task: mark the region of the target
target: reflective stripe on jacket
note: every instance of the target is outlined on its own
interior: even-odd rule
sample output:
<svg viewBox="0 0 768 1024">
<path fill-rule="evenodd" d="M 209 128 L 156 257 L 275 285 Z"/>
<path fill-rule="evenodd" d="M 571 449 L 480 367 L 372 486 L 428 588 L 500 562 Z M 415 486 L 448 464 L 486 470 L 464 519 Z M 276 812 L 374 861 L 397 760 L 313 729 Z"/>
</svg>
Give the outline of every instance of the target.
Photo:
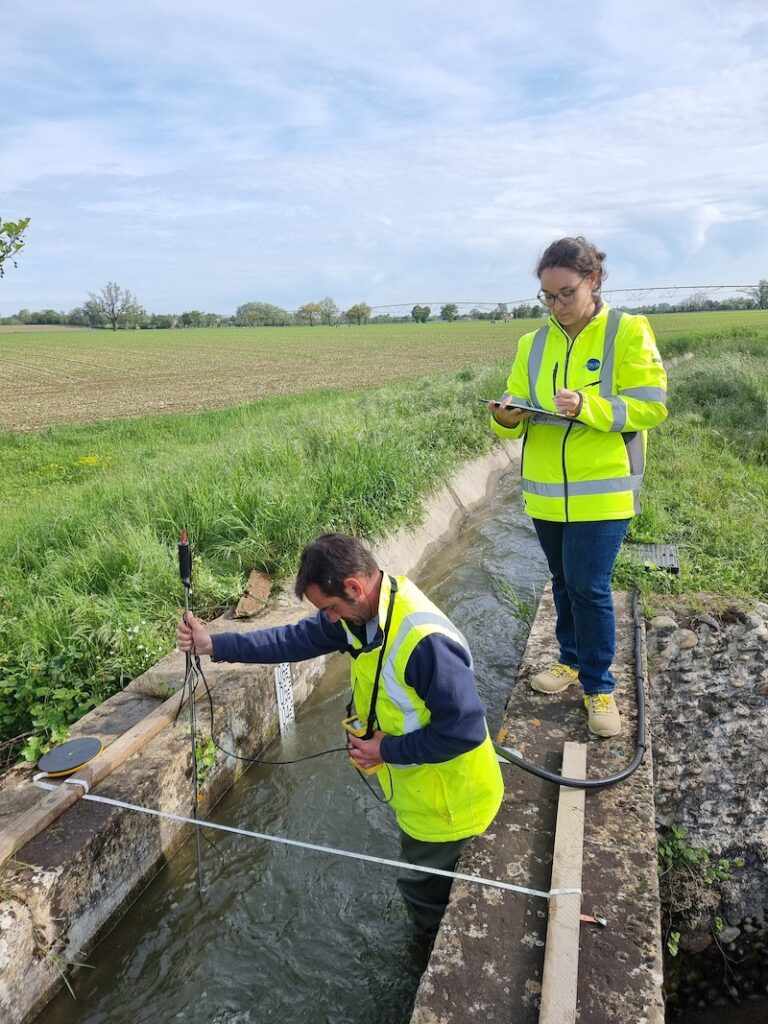
<svg viewBox="0 0 768 1024">
<path fill-rule="evenodd" d="M 554 394 L 559 388 L 579 389 L 583 400 L 582 409 L 572 422 L 535 414 L 510 431 L 492 419 L 492 429 L 505 439 L 523 436 L 522 486 L 526 510 L 531 517 L 554 521 L 589 521 L 629 518 L 639 511 L 639 494 L 645 466 L 646 431 L 666 419 L 666 376 L 651 328 L 645 317 L 619 313 L 604 305 L 573 341 L 553 317 L 538 330 L 521 338 L 507 386 L 507 395 L 554 413 Z"/>
<path fill-rule="evenodd" d="M 446 842 L 482 833 L 492 821 L 501 803 L 503 784 L 497 759 L 486 727 L 486 740 L 469 751 L 444 762 L 413 765 L 386 764 L 378 773 L 378 779 L 402 830 L 414 839 L 430 842 Z M 430 721 L 430 710 L 414 689 L 405 682 L 405 672 L 409 658 L 420 639 L 438 631 L 468 649 L 466 640 L 445 615 L 405 577 L 397 577 L 397 588 L 379 684 L 376 711 L 379 728 L 389 735 L 402 735 L 427 726 Z M 368 717 L 380 645 L 368 649 L 344 624 L 352 657 L 351 678 L 356 715 L 364 722 Z M 391 590 L 389 576 L 383 574 L 379 604 L 379 622 L 383 631 Z"/>
</svg>

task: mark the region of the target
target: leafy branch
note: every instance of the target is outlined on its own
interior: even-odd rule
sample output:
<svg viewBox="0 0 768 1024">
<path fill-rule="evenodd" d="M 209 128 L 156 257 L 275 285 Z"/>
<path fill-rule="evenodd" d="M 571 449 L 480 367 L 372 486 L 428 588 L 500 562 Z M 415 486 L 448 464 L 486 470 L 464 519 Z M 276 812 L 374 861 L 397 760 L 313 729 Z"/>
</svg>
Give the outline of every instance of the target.
<svg viewBox="0 0 768 1024">
<path fill-rule="evenodd" d="M 3 265 L 7 259 L 15 267 L 17 266 L 16 257 L 21 251 L 26 243 L 23 236 L 31 218 L 23 218 L 16 222 L 4 221 L 0 218 L 0 279 L 4 276 L 5 270 Z"/>
</svg>

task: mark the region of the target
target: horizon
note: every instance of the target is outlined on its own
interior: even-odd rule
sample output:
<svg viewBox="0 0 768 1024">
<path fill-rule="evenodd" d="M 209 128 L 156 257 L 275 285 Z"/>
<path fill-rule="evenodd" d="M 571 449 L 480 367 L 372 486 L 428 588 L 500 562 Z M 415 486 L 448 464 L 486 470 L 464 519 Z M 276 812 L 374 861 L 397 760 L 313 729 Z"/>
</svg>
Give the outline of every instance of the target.
<svg viewBox="0 0 768 1024">
<path fill-rule="evenodd" d="M 649 306 L 665 304 L 669 306 L 681 305 L 695 296 L 718 302 L 736 298 L 750 298 L 764 280 L 750 285 L 684 285 L 640 287 L 625 289 L 605 289 L 600 291 L 609 304 L 629 311 L 638 310 Z M 487 315 L 504 305 L 510 313 L 515 306 L 534 305 L 543 308 L 537 296 L 533 295 L 521 298 L 502 300 L 455 300 L 451 299 L 429 300 L 409 300 L 404 302 L 375 305 L 368 304 L 373 316 L 389 315 L 395 318 L 410 317 L 412 308 L 421 305 L 430 307 L 429 320 L 439 319 L 442 307 L 449 304 L 457 305 L 456 317 L 463 317 L 475 312 Z M 299 309 L 287 309 L 263 299 L 251 299 L 240 303 L 230 312 L 200 309 L 192 310 L 149 310 L 142 307 L 142 313 L 147 316 L 181 316 L 189 311 L 234 320 L 238 308 L 249 303 L 270 305 L 291 316 L 297 316 Z M 58 310 L 40 303 L 36 308 L 24 307 L 11 313 L 0 313 L 0 325 L 22 313 L 38 314 L 52 311 L 65 316 L 79 308 L 75 306 L 68 310 Z M 20 322 L 21 326 L 57 326 L 53 324 Z M 338 306 L 334 319 L 345 317 L 347 311 Z M 311 302 L 320 302 L 333 296 L 319 296 Z M 614 300 L 612 296 L 626 296 L 625 300 Z"/>
</svg>

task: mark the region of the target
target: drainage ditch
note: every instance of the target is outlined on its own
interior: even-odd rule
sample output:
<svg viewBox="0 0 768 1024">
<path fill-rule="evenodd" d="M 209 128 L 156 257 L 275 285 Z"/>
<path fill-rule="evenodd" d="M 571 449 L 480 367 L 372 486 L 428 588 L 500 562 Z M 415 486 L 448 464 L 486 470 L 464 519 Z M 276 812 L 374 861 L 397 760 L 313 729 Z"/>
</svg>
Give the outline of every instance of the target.
<svg viewBox="0 0 768 1024">
<path fill-rule="evenodd" d="M 145 1024 L 183 1020 L 187 1024 L 251 1024 L 272 1020 L 346 1024 L 407 1024 L 427 952 L 412 941 L 406 911 L 395 889 L 393 870 L 214 832 L 215 847 L 203 841 L 205 893 L 198 894 L 194 845 L 187 842 L 107 936 L 84 958 L 90 966 L 76 970 L 71 980 L 75 999 L 64 990 L 37 1019 L 66 1024 Z M 478 682 L 493 732 L 497 729 L 547 573 L 537 540 L 521 508 L 518 477 L 513 473 L 501 479 L 489 507 L 469 517 L 458 540 L 445 546 L 418 577 L 421 587 L 462 628 L 472 647 Z M 389 808 L 377 802 L 341 752 L 287 767 L 253 766 L 216 807 L 213 816 L 219 822 L 394 859 L 400 858 L 397 831 Z M 346 695 L 347 664 L 339 658 L 300 711 L 293 731 L 264 754 L 269 759 L 286 759 L 338 745 Z"/>
</svg>

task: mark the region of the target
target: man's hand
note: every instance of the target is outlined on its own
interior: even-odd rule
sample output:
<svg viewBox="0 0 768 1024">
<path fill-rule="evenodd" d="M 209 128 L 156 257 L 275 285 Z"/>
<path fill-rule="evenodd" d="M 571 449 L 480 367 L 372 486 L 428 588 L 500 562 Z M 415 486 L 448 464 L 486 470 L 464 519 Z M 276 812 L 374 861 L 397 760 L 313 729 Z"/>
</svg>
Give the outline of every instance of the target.
<svg viewBox="0 0 768 1024">
<path fill-rule="evenodd" d="M 347 751 L 349 755 L 361 768 L 369 769 L 384 764 L 380 752 L 380 744 L 386 734 L 378 729 L 371 739 L 367 740 L 347 734 Z"/>
<path fill-rule="evenodd" d="M 180 651 L 199 654 L 212 655 L 213 647 L 210 635 L 190 611 L 186 616 L 187 622 L 182 621 L 177 625 L 177 644 Z"/>
</svg>

